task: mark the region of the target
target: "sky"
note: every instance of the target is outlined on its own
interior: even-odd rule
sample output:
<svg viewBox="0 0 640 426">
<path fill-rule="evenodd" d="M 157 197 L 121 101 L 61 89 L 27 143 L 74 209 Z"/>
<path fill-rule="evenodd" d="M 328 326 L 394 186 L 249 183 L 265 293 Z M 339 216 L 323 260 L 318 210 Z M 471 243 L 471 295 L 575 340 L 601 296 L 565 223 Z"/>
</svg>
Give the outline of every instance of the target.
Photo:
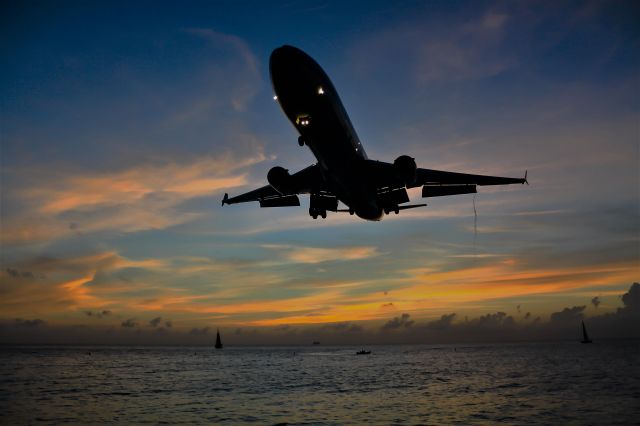
<svg viewBox="0 0 640 426">
<path fill-rule="evenodd" d="M 0 343 L 90 343 L 211 344 L 219 328 L 228 344 L 307 344 L 314 339 L 329 343 L 375 343 L 578 338 L 581 318 L 591 325 L 597 337 L 640 337 L 640 217 L 640 29 L 640 6 L 634 1 L 505 2 L 441 1 L 128 2 L 10 1 L 1 3 L 0 134 Z M 479 194 L 429 199 L 429 206 L 370 222 L 337 212 L 320 221 L 309 218 L 307 196 L 299 208 L 260 209 L 256 203 L 220 207 L 223 194 L 236 195 L 266 184 L 266 172 L 276 164 L 295 171 L 316 162 L 309 149 L 297 146 L 297 133 L 274 101 L 267 70 L 270 51 L 284 43 L 299 47 L 316 59 L 333 81 L 370 158 L 390 162 L 404 153 L 416 158 L 419 167 L 520 178 L 527 169 L 530 185 L 479 189 Z M 411 190 L 411 199 L 420 202 L 420 191 Z"/>
</svg>

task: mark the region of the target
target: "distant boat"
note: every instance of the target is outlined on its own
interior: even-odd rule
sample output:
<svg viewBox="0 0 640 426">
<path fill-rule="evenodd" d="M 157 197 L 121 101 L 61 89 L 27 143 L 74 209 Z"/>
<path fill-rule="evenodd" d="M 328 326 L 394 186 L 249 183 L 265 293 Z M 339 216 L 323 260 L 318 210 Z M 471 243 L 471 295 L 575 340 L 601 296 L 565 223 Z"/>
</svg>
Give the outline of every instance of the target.
<svg viewBox="0 0 640 426">
<path fill-rule="evenodd" d="M 220 336 L 219 330 L 218 328 L 217 333 L 215 347 L 217 349 L 222 349 L 223 347 Z"/>
<path fill-rule="evenodd" d="M 583 340 L 580 342 L 584 344 L 588 343 L 592 343 L 592 341 L 589 337 L 587 333 L 584 321 L 582 321 Z"/>
<path fill-rule="evenodd" d="M 362 350 L 361 350 L 357 352 L 356 351 L 356 355 L 367 355 L 371 354 L 371 351 L 365 351 L 364 349 Z"/>
<path fill-rule="evenodd" d="M 318 341 L 313 341 L 313 343 L 311 344 L 316 345 L 320 345 L 320 342 Z"/>
</svg>

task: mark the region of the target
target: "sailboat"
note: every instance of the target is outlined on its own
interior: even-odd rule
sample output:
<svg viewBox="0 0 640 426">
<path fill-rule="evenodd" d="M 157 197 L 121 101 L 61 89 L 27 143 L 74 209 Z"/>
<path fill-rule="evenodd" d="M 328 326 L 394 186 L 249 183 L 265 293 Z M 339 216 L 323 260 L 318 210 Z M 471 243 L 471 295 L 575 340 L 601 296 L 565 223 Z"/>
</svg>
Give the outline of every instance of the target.
<svg viewBox="0 0 640 426">
<path fill-rule="evenodd" d="M 219 329 L 217 331 L 215 347 L 217 349 L 222 349 L 223 347 L 220 336 Z"/>
<path fill-rule="evenodd" d="M 592 341 L 588 336 L 584 322 L 583 320 L 582 322 L 583 340 L 580 342 L 584 344 L 588 343 L 592 343 Z"/>
</svg>

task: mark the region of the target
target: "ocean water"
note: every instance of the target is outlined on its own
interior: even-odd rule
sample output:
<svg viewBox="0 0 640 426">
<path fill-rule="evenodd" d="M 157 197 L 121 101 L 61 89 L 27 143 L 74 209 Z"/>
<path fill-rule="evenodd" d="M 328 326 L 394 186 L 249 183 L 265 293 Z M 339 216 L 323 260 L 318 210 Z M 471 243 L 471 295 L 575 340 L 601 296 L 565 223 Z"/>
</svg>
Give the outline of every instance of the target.
<svg viewBox="0 0 640 426">
<path fill-rule="evenodd" d="M 640 420 L 640 341 L 610 341 L 584 345 L 574 342 L 474 345 L 371 346 L 372 355 L 356 356 L 357 347 L 226 348 L 222 350 L 198 347 L 0 347 L 0 423 L 5 424 L 112 424 L 297 424 L 320 425 L 345 424 L 542 424 L 638 424 Z"/>
</svg>

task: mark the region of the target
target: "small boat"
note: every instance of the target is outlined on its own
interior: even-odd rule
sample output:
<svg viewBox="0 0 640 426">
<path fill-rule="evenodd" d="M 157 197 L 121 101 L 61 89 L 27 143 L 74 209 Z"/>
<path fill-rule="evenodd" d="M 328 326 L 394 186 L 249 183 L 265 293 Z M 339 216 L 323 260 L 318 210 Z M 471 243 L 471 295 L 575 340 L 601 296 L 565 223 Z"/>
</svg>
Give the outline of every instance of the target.
<svg viewBox="0 0 640 426">
<path fill-rule="evenodd" d="M 220 336 L 219 330 L 218 328 L 217 333 L 215 347 L 217 349 L 222 349 L 223 347 Z"/>
<path fill-rule="evenodd" d="M 583 320 L 582 322 L 582 324 L 583 340 L 580 342 L 584 344 L 591 343 L 592 343 L 592 341 L 588 336 L 584 322 Z"/>
<path fill-rule="evenodd" d="M 320 345 L 320 342 L 318 341 L 313 341 L 312 344 L 315 345 Z"/>
<path fill-rule="evenodd" d="M 371 354 L 371 351 L 365 351 L 364 349 L 362 350 L 361 350 L 357 352 L 356 351 L 356 355 L 367 355 Z"/>
</svg>

